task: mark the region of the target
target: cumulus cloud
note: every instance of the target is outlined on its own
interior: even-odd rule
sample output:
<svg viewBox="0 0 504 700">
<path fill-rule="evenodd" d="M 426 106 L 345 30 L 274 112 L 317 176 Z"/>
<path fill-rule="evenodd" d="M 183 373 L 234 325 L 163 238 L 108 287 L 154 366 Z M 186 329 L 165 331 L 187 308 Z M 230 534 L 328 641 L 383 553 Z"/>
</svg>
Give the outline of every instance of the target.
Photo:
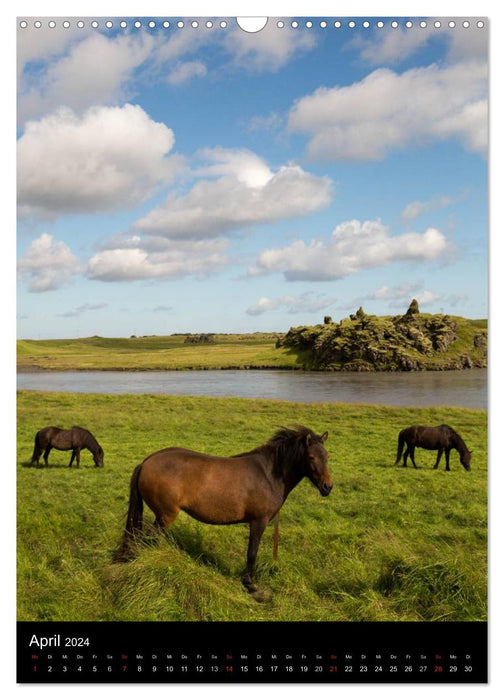
<svg viewBox="0 0 504 700">
<path fill-rule="evenodd" d="M 274 72 L 280 69 L 296 55 L 310 50 L 316 47 L 316 35 L 306 32 L 298 32 L 287 23 L 280 31 L 277 27 L 275 22 L 269 21 L 261 31 L 256 33 L 249 33 L 242 30 L 238 27 L 230 29 L 226 34 L 224 41 L 224 46 L 232 56 L 235 63 L 254 71 L 261 71 Z"/>
<path fill-rule="evenodd" d="M 451 61 L 464 60 L 470 58 L 485 58 L 488 50 L 488 33 L 486 29 L 477 28 L 473 26 L 472 30 L 456 31 L 448 26 L 446 17 L 439 28 L 434 27 L 434 20 L 430 19 L 427 27 L 423 28 L 417 23 L 412 28 L 400 27 L 394 28 L 387 26 L 367 37 L 359 35 L 348 43 L 347 48 L 358 50 L 361 59 L 372 65 L 389 65 L 400 62 L 409 58 L 430 43 L 441 42 L 446 46 L 446 60 Z"/>
<path fill-rule="evenodd" d="M 93 107 L 80 118 L 69 109 L 61 109 L 39 121 L 29 122 L 23 135 L 18 142 L 18 196 L 20 217 L 37 216 L 43 218 L 53 218 L 64 214 L 91 213 L 136 205 L 155 192 L 159 184 L 169 182 L 184 165 L 179 156 L 166 157 L 174 143 L 174 133 L 165 124 L 153 121 L 140 106 L 127 104 L 122 107 Z"/>
<path fill-rule="evenodd" d="M 126 242 L 125 247 L 106 249 L 98 252 L 89 260 L 86 272 L 87 278 L 107 282 L 158 279 L 174 279 L 191 275 L 202 278 L 218 271 L 229 262 L 226 252 L 229 244 L 225 239 L 216 239 L 209 241 L 189 241 L 165 242 L 164 250 L 149 251 L 139 245 L 131 248 L 131 243 Z"/>
<path fill-rule="evenodd" d="M 125 97 L 124 86 L 132 77 L 134 70 L 143 64 L 152 53 L 155 46 L 154 37 L 146 33 L 141 33 L 134 35 L 120 34 L 115 37 L 107 37 L 96 31 L 73 43 L 65 54 L 46 64 L 44 70 L 25 74 L 21 82 L 19 100 L 19 114 L 22 121 L 35 118 L 64 106 L 78 113 L 82 112 L 92 105 L 102 103 L 109 104 Z M 49 47 L 45 47 L 47 55 Z"/>
<path fill-rule="evenodd" d="M 56 240 L 49 234 L 45 232 L 35 239 L 30 245 L 22 259 L 18 263 L 18 272 L 20 279 L 29 279 L 29 291 L 34 292 L 43 292 L 57 289 L 64 285 L 70 278 L 78 272 L 77 260 L 66 243 Z"/>
<path fill-rule="evenodd" d="M 47 31 L 19 31 L 18 63 L 20 78 L 18 93 L 18 116 L 21 123 L 44 115 L 64 106 L 80 114 L 92 105 L 101 104 L 111 105 L 135 95 L 137 78 L 147 70 L 151 81 L 161 82 L 166 79 L 169 84 L 178 85 L 191 79 L 204 76 L 208 69 L 196 56 L 205 45 L 219 46 L 218 69 L 244 69 L 259 72 L 275 72 L 300 53 L 316 47 L 316 38 L 308 33 L 300 34 L 288 26 L 281 31 L 271 22 L 258 34 L 248 34 L 237 26 L 228 28 L 227 32 L 207 31 L 202 20 L 200 28 L 169 33 L 161 42 L 150 31 L 126 32 L 111 36 L 94 29 L 65 29 L 60 26 Z"/>
<path fill-rule="evenodd" d="M 281 307 L 286 307 L 289 314 L 306 313 L 312 313 L 327 308 L 336 302 L 336 298 L 315 297 L 312 292 L 308 292 L 299 296 L 283 296 L 274 298 L 262 297 L 254 304 L 247 308 L 246 313 L 253 316 L 259 315 L 269 311 L 275 310 Z"/>
<path fill-rule="evenodd" d="M 458 138 L 467 150 L 485 154 L 487 144 L 487 65 L 478 59 L 444 67 L 435 64 L 398 73 L 386 68 L 377 69 L 360 81 L 347 86 L 323 87 L 297 101 L 289 113 L 288 126 L 291 132 L 305 133 L 310 137 L 308 152 L 311 157 L 328 160 L 382 160 L 390 150 L 411 145 L 425 145 L 437 140 Z"/>
<path fill-rule="evenodd" d="M 179 85 L 187 82 L 196 77 L 203 77 L 206 75 L 207 71 L 205 64 L 200 61 L 179 62 L 170 72 L 167 77 L 167 81 L 172 85 Z"/>
<path fill-rule="evenodd" d="M 208 162 L 196 171 L 199 175 L 222 176 L 215 180 L 207 179 L 197 182 L 187 194 L 178 196 L 172 192 L 164 202 L 134 224 L 134 228 L 144 233 L 178 239 L 188 238 L 197 239 L 210 238 L 249 226 L 307 214 L 327 206 L 331 198 L 332 183 L 328 177 L 319 177 L 306 172 L 296 164 L 286 165 L 273 172 L 266 163 L 255 154 L 247 150 L 217 148 L 204 150 L 202 154 Z"/>
<path fill-rule="evenodd" d="M 429 228 L 423 233 L 411 232 L 392 237 L 387 228 L 379 221 L 364 221 L 352 220 L 338 225 L 327 240 L 313 239 L 308 245 L 302 240 L 297 240 L 287 247 L 267 249 L 260 254 L 257 264 L 249 270 L 249 274 L 254 275 L 276 272 L 282 272 L 287 280 L 307 280 L 314 281 L 339 279 L 361 270 L 387 265 L 399 261 L 421 262 L 434 260 L 449 252 L 449 243 L 442 233 L 434 228 Z"/>
<path fill-rule="evenodd" d="M 372 65 L 389 65 L 406 59 L 428 44 L 432 38 L 444 38 L 445 34 L 432 26 L 422 29 L 417 23 L 415 27 L 407 28 L 397 27 L 399 28 L 384 27 L 378 32 L 374 32 L 372 37 L 368 38 L 358 35 L 346 47 L 359 50 L 360 58 Z"/>
</svg>

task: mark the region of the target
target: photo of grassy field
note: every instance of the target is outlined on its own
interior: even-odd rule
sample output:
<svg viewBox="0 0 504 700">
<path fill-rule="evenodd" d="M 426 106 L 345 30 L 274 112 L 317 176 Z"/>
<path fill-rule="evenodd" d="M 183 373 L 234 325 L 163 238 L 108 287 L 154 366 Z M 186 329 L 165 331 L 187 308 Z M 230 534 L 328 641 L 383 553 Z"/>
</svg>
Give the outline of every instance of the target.
<svg viewBox="0 0 504 700">
<path fill-rule="evenodd" d="M 262 29 L 246 31 L 236 18 L 18 18 L 17 164 L 17 619 L 20 621 L 487 621 L 488 496 L 487 414 L 488 314 L 487 20 L 268 18 Z M 147 505 L 144 513 L 144 533 L 132 558 L 120 563 L 113 559 L 125 530 L 131 475 L 143 459 L 171 445 L 219 457 L 243 455 L 268 442 L 280 427 L 306 426 L 316 433 L 297 433 L 296 452 L 283 444 L 267 445 L 267 458 L 247 455 L 249 472 L 229 460 L 215 477 L 212 461 L 177 452 L 176 476 L 193 488 L 172 486 L 173 463 L 153 466 L 142 498 L 157 509 L 158 523 L 168 522 L 180 507 L 195 513 L 205 490 L 208 510 L 197 514 L 210 522 L 244 521 L 242 525 L 205 525 L 181 511 L 167 532 L 160 535 Z M 395 465 L 399 432 L 409 426 L 452 426 L 472 453 L 467 472 L 452 449 L 450 471 L 433 468 L 438 452 L 419 448 L 414 455 L 419 467 Z M 70 469 L 71 452 L 52 450 L 47 467 L 30 465 L 36 433 L 47 426 L 89 430 L 104 450 L 104 467 L 96 467 L 85 449 Z M 255 542 L 294 482 L 280 513 L 279 559 L 273 557 L 274 524 L 266 526 L 257 557 L 257 590 L 252 590 Z M 129 519 L 133 538 L 137 513 L 132 506 Z"/>
<path fill-rule="evenodd" d="M 487 584 L 487 411 L 458 408 L 423 409 L 341 404 L 297 404 L 268 400 L 27 392 L 18 393 L 18 620 L 412 620 L 486 620 Z M 281 511 L 279 560 L 272 559 L 272 524 L 265 532 L 258 554 L 258 584 L 267 594 L 261 603 L 253 599 L 241 585 L 249 529 L 245 525 L 206 526 L 181 513 L 165 538 L 148 531 L 135 559 L 125 564 L 114 564 L 112 558 L 124 528 L 132 469 L 150 453 L 163 447 L 177 445 L 217 455 L 229 455 L 252 448 L 269 439 L 277 426 L 301 422 L 319 432 L 328 431 L 329 468 L 334 482 L 333 492 L 324 500 L 306 479 L 291 493 Z M 436 452 L 416 451 L 419 469 L 394 467 L 398 430 L 412 424 L 436 425 L 445 421 L 461 433 L 473 453 L 472 472 L 465 472 L 453 451 L 450 472 L 432 470 Z M 70 452 L 51 452 L 48 469 L 28 467 L 36 430 L 47 425 L 69 426 L 84 425 L 97 437 L 105 452 L 105 468 L 94 468 L 90 452 L 82 452 L 80 469 L 68 468 Z M 153 520 L 146 507 L 145 524 Z"/>
</svg>

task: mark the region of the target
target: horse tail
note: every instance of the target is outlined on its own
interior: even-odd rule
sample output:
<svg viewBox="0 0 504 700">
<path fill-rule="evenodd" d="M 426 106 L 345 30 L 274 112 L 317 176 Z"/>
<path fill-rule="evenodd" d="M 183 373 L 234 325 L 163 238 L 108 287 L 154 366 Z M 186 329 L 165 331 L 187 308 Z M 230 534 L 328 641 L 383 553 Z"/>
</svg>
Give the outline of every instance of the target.
<svg viewBox="0 0 504 700">
<path fill-rule="evenodd" d="M 398 464 L 401 458 L 403 452 L 405 441 L 405 434 L 404 436 L 405 431 L 403 430 L 404 431 L 400 431 L 398 438 L 398 443 L 397 454 L 395 464 L 396 465 Z"/>
<path fill-rule="evenodd" d="M 36 462 L 38 454 L 37 441 L 37 437 L 36 435 L 35 440 L 34 449 L 32 454 L 31 461 L 30 463 L 32 464 Z"/>
<path fill-rule="evenodd" d="M 40 431 L 36 433 L 34 441 L 34 447 L 30 463 L 33 464 L 38 461 L 43 449 L 44 448 L 40 446 L 40 435 L 41 431 Z"/>
<path fill-rule="evenodd" d="M 136 537 L 142 529 L 143 501 L 138 486 L 138 484 L 142 463 L 134 469 L 130 482 L 130 495 L 128 511 L 125 528 L 121 544 L 114 556 L 114 561 L 119 562 L 124 562 L 131 558 L 133 551 L 133 545 Z"/>
</svg>

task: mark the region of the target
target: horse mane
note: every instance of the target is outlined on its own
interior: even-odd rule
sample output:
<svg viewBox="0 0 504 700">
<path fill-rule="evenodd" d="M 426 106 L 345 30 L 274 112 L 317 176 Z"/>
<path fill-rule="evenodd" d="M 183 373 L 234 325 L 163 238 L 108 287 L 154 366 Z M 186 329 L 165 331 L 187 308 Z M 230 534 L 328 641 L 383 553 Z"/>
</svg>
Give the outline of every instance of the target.
<svg viewBox="0 0 504 700">
<path fill-rule="evenodd" d="M 305 426 L 300 425 L 296 425 L 292 428 L 280 427 L 267 442 L 249 451 L 232 456 L 235 457 L 241 457 L 255 454 L 266 453 L 273 453 L 274 459 L 275 470 L 281 471 L 285 464 L 295 466 L 305 457 L 307 444 L 306 439 L 309 435 L 313 442 L 320 441 L 320 437 L 310 429 Z"/>
<path fill-rule="evenodd" d="M 96 450 L 94 451 L 101 449 L 100 445 L 96 439 L 90 431 L 80 426 L 72 426 L 72 429 L 77 429 L 82 431 L 85 435 L 85 446 L 89 448 L 91 451 Z"/>
<path fill-rule="evenodd" d="M 447 425 L 441 426 L 448 429 L 452 438 L 455 448 L 461 453 L 468 453 L 469 449 L 462 438 L 454 429 Z"/>
</svg>

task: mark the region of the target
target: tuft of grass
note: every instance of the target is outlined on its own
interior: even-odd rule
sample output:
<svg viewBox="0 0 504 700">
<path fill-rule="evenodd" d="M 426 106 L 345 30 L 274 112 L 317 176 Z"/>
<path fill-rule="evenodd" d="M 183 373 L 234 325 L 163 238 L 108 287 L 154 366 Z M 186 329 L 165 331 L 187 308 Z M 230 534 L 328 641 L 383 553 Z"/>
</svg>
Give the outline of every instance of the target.
<svg viewBox="0 0 504 700">
<path fill-rule="evenodd" d="M 259 399 L 47 393 L 26 391 L 18 393 L 18 620 L 485 620 L 487 612 L 487 413 L 480 410 L 438 407 L 421 409 L 339 404 L 301 404 Z M 258 554 L 258 584 L 266 594 L 255 599 L 241 585 L 248 538 L 248 526 L 206 526 L 181 513 L 165 536 L 153 532 L 150 509 L 145 508 L 145 533 L 129 563 L 115 564 L 112 559 L 123 532 L 129 496 L 129 480 L 135 465 L 156 449 L 176 444 L 216 455 L 230 455 L 253 448 L 269 438 L 278 425 L 302 423 L 321 433 L 329 429 L 329 467 L 335 484 L 330 497 L 324 500 L 306 479 L 290 495 L 281 511 L 279 561 L 272 559 L 273 525 L 266 529 Z M 453 425 L 473 451 L 473 471 L 466 473 L 453 454 L 451 472 L 432 469 L 436 453 L 417 450 L 418 470 L 394 466 L 398 430 L 415 423 Z M 93 432 L 105 450 L 105 468 L 95 469 L 90 453 L 82 452 L 80 469 L 68 469 L 69 453 L 52 451 L 48 470 L 27 467 L 36 431 L 47 424 L 83 425 Z"/>
</svg>

